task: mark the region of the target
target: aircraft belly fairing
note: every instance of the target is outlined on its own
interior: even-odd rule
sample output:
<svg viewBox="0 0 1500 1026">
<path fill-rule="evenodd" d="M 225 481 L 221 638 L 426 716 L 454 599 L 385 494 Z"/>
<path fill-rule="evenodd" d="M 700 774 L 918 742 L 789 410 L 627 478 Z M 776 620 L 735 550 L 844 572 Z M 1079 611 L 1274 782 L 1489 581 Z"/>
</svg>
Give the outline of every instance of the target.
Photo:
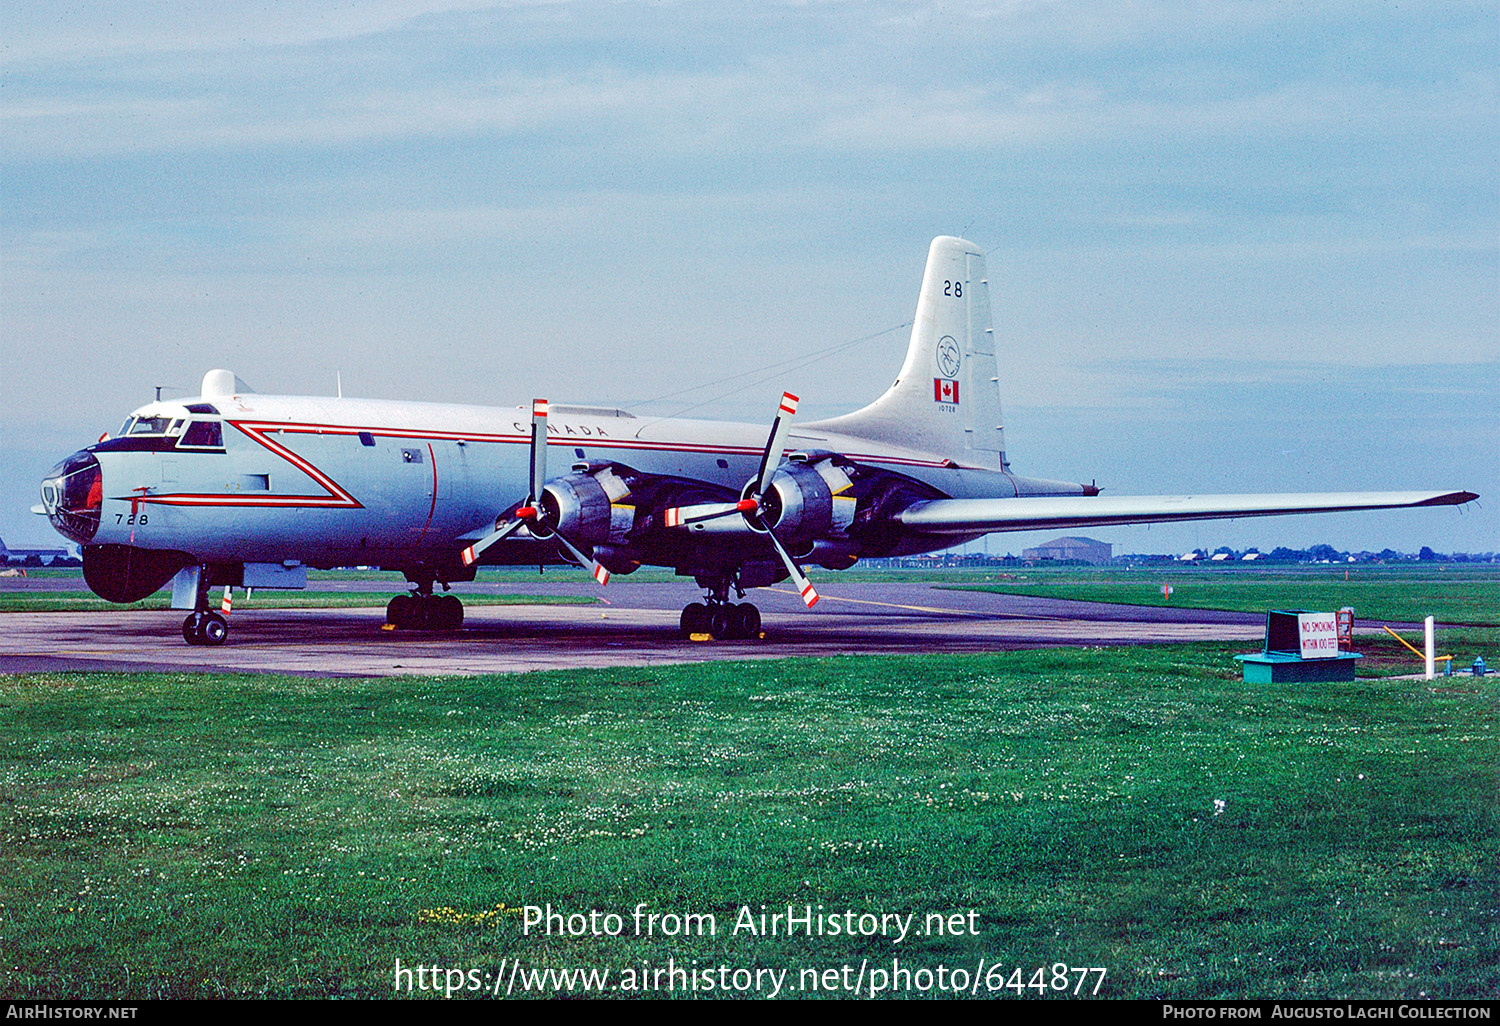
<svg viewBox="0 0 1500 1026">
<path fill-rule="evenodd" d="M 1104 497 L 1092 486 L 1013 474 L 1006 454 L 983 255 L 970 242 L 941 236 L 931 246 L 907 353 L 898 378 L 880 398 L 857 412 L 793 427 L 798 397 L 784 394 L 770 429 L 750 424 L 639 418 L 618 409 L 533 404 L 532 409 L 257 394 L 226 369 L 207 373 L 199 398 L 149 404 L 132 414 L 118 438 L 102 440 L 58 464 L 43 482 L 41 507 L 59 532 L 83 545 L 86 581 L 112 601 L 135 601 L 178 575 L 175 593 L 194 596 L 183 634 L 190 643 L 219 644 L 228 628 L 209 606 L 208 587 L 297 578 L 288 566 L 376 565 L 404 571 L 415 592 L 392 601 L 387 617 L 395 627 L 455 628 L 463 619 L 456 598 L 433 596 L 433 585 L 472 579 L 478 564 L 579 563 L 601 580 L 641 565 L 661 565 L 695 578 L 708 594 L 683 611 L 682 629 L 735 638 L 759 632 L 759 612 L 728 595 L 790 578 L 810 606 L 818 600 L 803 565 L 845 568 L 863 557 L 932 551 L 993 532 L 1465 503 L 1476 496 L 1466 491 L 1289 495 Z"/>
</svg>

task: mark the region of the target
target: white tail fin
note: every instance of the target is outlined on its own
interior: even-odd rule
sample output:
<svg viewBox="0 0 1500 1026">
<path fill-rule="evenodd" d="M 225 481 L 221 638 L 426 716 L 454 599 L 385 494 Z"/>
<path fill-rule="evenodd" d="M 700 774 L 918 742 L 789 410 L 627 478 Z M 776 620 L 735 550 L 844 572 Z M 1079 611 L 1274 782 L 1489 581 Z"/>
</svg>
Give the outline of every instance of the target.
<svg viewBox="0 0 1500 1026">
<path fill-rule="evenodd" d="M 970 241 L 943 235 L 931 244 L 906 358 L 896 382 L 879 399 L 859 411 L 807 426 L 874 440 L 891 442 L 953 460 L 960 465 L 997 470 L 1006 469 L 998 381 L 984 254 Z"/>
</svg>

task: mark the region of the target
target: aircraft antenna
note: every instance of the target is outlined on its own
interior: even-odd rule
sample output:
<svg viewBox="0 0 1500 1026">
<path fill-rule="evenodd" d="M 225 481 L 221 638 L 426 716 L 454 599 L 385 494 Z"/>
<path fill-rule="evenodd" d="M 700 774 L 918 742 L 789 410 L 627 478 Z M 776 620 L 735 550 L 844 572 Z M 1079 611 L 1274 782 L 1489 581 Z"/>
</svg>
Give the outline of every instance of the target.
<svg viewBox="0 0 1500 1026">
<path fill-rule="evenodd" d="M 755 380 L 732 388 L 702 401 L 676 410 L 675 416 L 703 407 L 739 392 L 743 392 L 757 385 L 821 361 L 846 350 L 911 326 L 910 320 L 879 331 L 796 356 L 775 364 L 760 365 L 745 371 L 647 399 L 633 401 L 625 405 L 626 409 L 634 408 L 754 375 L 761 375 Z"/>
<path fill-rule="evenodd" d="M 341 371 L 336 371 L 336 380 L 337 398 L 341 399 L 342 397 Z"/>
</svg>

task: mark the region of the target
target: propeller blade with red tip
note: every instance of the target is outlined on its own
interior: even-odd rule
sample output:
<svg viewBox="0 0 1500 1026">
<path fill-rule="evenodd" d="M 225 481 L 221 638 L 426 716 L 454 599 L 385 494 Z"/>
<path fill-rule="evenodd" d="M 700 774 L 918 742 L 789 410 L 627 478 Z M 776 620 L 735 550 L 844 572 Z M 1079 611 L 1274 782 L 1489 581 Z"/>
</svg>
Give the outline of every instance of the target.
<svg viewBox="0 0 1500 1026">
<path fill-rule="evenodd" d="M 539 499 L 546 482 L 547 430 L 547 420 L 549 403 L 547 399 L 533 399 L 532 414 L 530 452 L 530 489 L 526 506 L 534 506 Z"/>
<path fill-rule="evenodd" d="M 773 423 L 771 434 L 763 455 L 754 492 L 754 496 L 763 496 L 770 486 L 771 479 L 780 463 L 782 452 L 791 424 L 791 417 L 795 414 L 799 401 L 798 397 L 788 392 L 783 392 L 776 417 Z"/>
<path fill-rule="evenodd" d="M 756 513 L 760 505 L 755 499 L 747 498 L 733 503 L 708 503 L 689 506 L 667 508 L 663 514 L 663 525 L 669 528 L 678 528 L 723 518 L 739 513 Z"/>
<path fill-rule="evenodd" d="M 572 543 L 559 533 L 554 535 L 559 542 L 577 562 L 591 573 L 601 587 L 608 584 L 610 576 L 608 569 L 590 556 L 586 555 Z"/>
<path fill-rule="evenodd" d="M 791 579 L 798 589 L 802 599 L 808 608 L 812 608 L 819 600 L 819 596 L 810 581 L 773 532 L 767 532 L 767 536 L 787 569 Z"/>
<path fill-rule="evenodd" d="M 462 561 L 465 566 L 471 565 L 477 561 L 479 555 L 490 546 L 508 536 L 524 524 L 526 520 L 518 518 L 498 527 L 483 538 L 463 550 L 461 557 Z"/>
</svg>

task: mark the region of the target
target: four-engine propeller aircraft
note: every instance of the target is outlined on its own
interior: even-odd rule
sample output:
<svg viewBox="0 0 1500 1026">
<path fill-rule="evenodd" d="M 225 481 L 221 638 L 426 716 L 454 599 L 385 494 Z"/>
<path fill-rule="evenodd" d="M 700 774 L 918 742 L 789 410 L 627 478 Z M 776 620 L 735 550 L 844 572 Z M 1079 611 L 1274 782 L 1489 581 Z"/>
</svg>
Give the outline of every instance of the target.
<svg viewBox="0 0 1500 1026">
<path fill-rule="evenodd" d="M 172 580 L 175 606 L 191 609 L 182 631 L 191 644 L 219 644 L 227 635 L 226 619 L 209 605 L 216 587 L 303 587 L 307 568 L 373 565 L 404 572 L 412 591 L 389 602 L 388 622 L 406 629 L 457 629 L 464 614 L 457 597 L 434 595 L 434 585 L 473 580 L 477 565 L 577 562 L 601 581 L 649 563 L 694 578 L 707 596 L 682 610 L 681 628 L 727 638 L 756 636 L 761 618 L 745 591 L 791 578 L 810 607 L 818 598 L 802 567 L 848 568 L 861 558 L 931 552 L 992 532 L 1468 503 L 1468 491 L 1137 497 L 1104 497 L 1092 486 L 1024 477 L 1012 471 L 1003 443 L 997 364 L 983 254 L 967 240 L 940 236 L 931 245 L 905 362 L 894 384 L 875 403 L 848 415 L 792 426 L 798 397 L 784 394 L 769 435 L 757 425 L 638 418 L 622 410 L 534 402 L 530 414 L 518 409 L 353 399 L 259 395 L 227 369 L 207 372 L 198 398 L 150 403 L 131 414 L 120 432 L 64 459 L 43 480 L 41 507 L 59 532 L 83 546 L 85 580 L 95 593 L 113 602 L 135 602 Z"/>
</svg>

